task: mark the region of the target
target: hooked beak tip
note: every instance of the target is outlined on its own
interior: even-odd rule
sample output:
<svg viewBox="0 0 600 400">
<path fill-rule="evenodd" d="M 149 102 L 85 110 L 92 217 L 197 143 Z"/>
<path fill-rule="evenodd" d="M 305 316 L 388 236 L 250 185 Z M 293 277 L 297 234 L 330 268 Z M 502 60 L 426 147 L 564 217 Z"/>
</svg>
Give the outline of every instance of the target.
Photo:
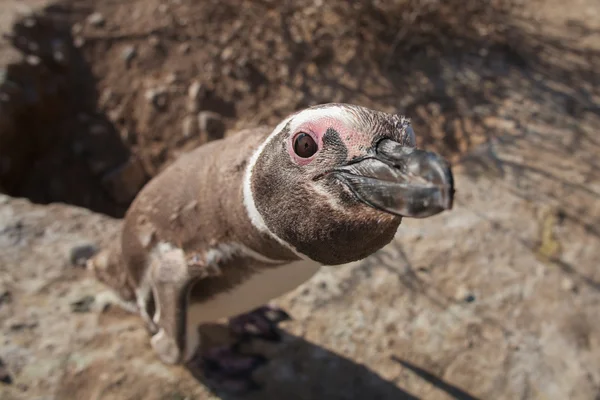
<svg viewBox="0 0 600 400">
<path fill-rule="evenodd" d="M 386 139 L 379 145 L 375 156 L 371 156 L 341 168 L 336 172 L 341 181 L 346 184 L 359 200 L 372 207 L 395 215 L 416 218 L 426 218 L 447 210 L 451 210 L 453 206 L 455 189 L 452 171 L 449 163 L 438 154 L 410 147 L 405 147 L 398 143 Z"/>
</svg>

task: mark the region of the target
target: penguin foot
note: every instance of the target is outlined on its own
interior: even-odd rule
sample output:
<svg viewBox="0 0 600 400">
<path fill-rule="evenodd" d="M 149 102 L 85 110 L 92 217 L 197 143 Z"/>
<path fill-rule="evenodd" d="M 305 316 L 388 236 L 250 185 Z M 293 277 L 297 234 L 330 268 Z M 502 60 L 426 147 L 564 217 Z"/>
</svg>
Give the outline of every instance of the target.
<svg viewBox="0 0 600 400">
<path fill-rule="evenodd" d="M 260 385 L 257 384 L 252 377 L 254 370 L 267 363 L 268 360 L 264 356 L 252 354 L 241 354 L 235 347 L 222 346 L 213 348 L 203 353 L 200 357 L 201 368 L 204 376 L 210 383 L 227 392 L 242 393 L 260 389 Z"/>
<path fill-rule="evenodd" d="M 284 310 L 270 306 L 262 306 L 248 313 L 240 315 L 229 320 L 229 327 L 234 335 L 244 338 L 259 338 L 264 340 L 276 342 L 281 340 L 281 336 L 278 330 L 278 324 L 283 321 L 292 319 Z"/>
</svg>

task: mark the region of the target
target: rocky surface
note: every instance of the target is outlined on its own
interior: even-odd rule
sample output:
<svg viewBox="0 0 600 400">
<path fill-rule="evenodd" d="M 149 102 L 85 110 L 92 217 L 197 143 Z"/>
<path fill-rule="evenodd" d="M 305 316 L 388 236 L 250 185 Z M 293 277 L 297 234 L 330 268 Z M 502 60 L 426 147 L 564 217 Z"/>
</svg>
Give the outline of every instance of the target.
<svg viewBox="0 0 600 400">
<path fill-rule="evenodd" d="M 271 357 L 271 362 L 256 374 L 265 387 L 254 398 L 401 399 L 493 398 L 498 399 L 594 399 L 600 388 L 600 321 L 596 316 L 600 301 L 600 275 L 598 267 L 600 236 L 598 231 L 600 183 L 598 169 L 582 161 L 600 152 L 592 136 L 573 154 L 566 154 L 563 142 L 572 139 L 573 133 L 559 130 L 543 134 L 532 124 L 528 135 L 516 140 L 499 141 L 467 156 L 458 168 L 456 209 L 428 220 L 405 220 L 393 244 L 363 262 L 323 270 L 310 281 L 277 301 L 295 318 L 284 324 L 286 339 L 278 345 L 259 343 L 252 345 Z M 63 205 L 40 206 L 4 196 L 0 198 L 1 349 L 0 354 L 11 382 L 0 385 L 0 397 L 7 400 L 37 398 L 60 399 L 200 399 L 236 397 L 211 392 L 185 369 L 161 365 L 150 350 L 147 333 L 140 320 L 112 304 L 112 295 L 72 261 L 74 249 L 101 245 L 118 231 L 119 221 L 81 209 Z M 538 171 L 534 165 L 541 164 L 548 168 Z"/>
<path fill-rule="evenodd" d="M 151 176 L 180 152 L 209 138 L 209 120 L 220 120 L 217 131 L 277 119 L 278 115 L 303 103 L 338 98 L 383 108 L 403 108 L 414 120 L 420 144 L 453 154 L 458 192 L 455 210 L 426 220 L 405 220 L 393 244 L 363 262 L 323 270 L 305 285 L 276 301 L 295 318 L 283 325 L 286 340 L 276 345 L 254 342 L 251 347 L 270 356 L 271 362 L 256 374 L 265 387 L 249 399 L 597 399 L 600 392 L 600 269 L 600 163 L 600 67 L 600 10 L 595 0 L 531 2 L 519 17 L 486 11 L 468 2 L 451 10 L 453 2 L 418 2 L 426 6 L 401 17 L 414 22 L 407 31 L 393 24 L 395 9 L 342 10 L 333 1 L 315 18 L 316 2 L 296 2 L 277 14 L 271 1 L 255 2 L 233 11 L 229 2 L 148 1 L 98 2 L 95 8 L 83 1 L 75 3 L 79 26 L 57 10 L 59 22 L 71 24 L 71 51 L 86 73 L 98 77 L 98 90 L 85 94 L 98 103 L 73 116 L 77 102 L 68 103 L 63 121 L 34 101 L 24 119 L 33 134 L 63 135 L 47 153 L 18 153 L 24 147 L 0 147 L 0 155 L 22 156 L 20 174 L 2 176 L 3 190 L 41 202 L 67 202 L 118 215 L 146 176 Z M 212 391 L 185 369 L 162 365 L 150 350 L 149 339 L 140 319 L 115 305 L 115 297 L 81 268 L 81 259 L 99 248 L 119 231 L 119 220 L 66 204 L 36 205 L 27 200 L 0 195 L 0 399 L 237 399 L 231 395 Z M 271 50 L 268 38 L 248 29 L 256 15 L 265 16 L 257 26 L 275 37 L 289 27 L 294 48 L 275 41 L 273 56 L 261 64 L 262 55 Z M 13 58 L 23 94 L 36 84 L 45 64 L 29 65 Z M 364 13 L 351 36 L 335 18 Z M 337 75 L 352 51 L 379 40 L 383 45 L 363 53 Z M 57 123 L 42 131 L 31 121 L 38 111 Z M 0 128 L 0 141 L 16 137 L 12 118 Z M 382 75 L 381 63 L 390 53 L 396 74 Z M 331 37 L 336 45 L 332 59 L 319 52 Z M 223 328 L 216 325 L 205 331 L 212 340 L 220 340 Z M 262 82 L 249 66 L 257 64 L 269 82 Z M 22 182 L 27 190 L 9 190 L 9 182 Z M 235 11 L 243 22 L 236 24 L 226 16 Z M 315 26 L 296 30 L 307 17 Z M 22 36 L 30 37 L 28 24 L 23 21 Z M 362 86 L 357 78 L 372 70 Z M 229 115 L 227 105 L 235 103 L 235 113 Z M 39 26 L 55 29 L 54 22 Z M 300 52 L 303 47 L 319 54 Z"/>
</svg>

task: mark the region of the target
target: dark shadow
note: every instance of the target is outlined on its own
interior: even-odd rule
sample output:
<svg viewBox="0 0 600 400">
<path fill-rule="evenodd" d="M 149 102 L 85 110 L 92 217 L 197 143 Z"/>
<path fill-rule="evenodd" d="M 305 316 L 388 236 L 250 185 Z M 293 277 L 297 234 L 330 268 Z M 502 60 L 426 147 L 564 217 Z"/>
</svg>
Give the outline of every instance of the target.
<svg viewBox="0 0 600 400">
<path fill-rule="evenodd" d="M 132 164 L 128 148 L 107 116 L 98 110 L 98 95 L 91 69 L 78 48 L 74 45 L 71 33 L 71 14 L 59 6 L 51 6 L 39 13 L 21 18 L 15 22 L 11 34 L 6 38 L 22 55 L 22 61 L 7 66 L 6 75 L 0 87 L 0 94 L 4 100 L 0 104 L 0 185 L 9 195 L 28 198 L 35 203 L 61 202 L 83 207 L 113 216 L 122 216 L 137 188 L 147 180 L 142 168 Z M 123 172 L 133 174 L 135 181 L 122 177 Z M 134 186 L 130 193 L 127 185 Z"/>
<path fill-rule="evenodd" d="M 262 353 L 267 355 L 270 361 L 255 372 L 255 381 L 261 386 L 257 390 L 242 394 L 236 394 L 217 388 L 214 384 L 207 380 L 197 371 L 191 371 L 192 375 L 212 390 L 220 398 L 224 400 L 253 399 L 288 399 L 309 400 L 316 399 L 339 400 L 369 399 L 378 400 L 418 400 L 419 398 L 400 388 L 401 383 L 397 384 L 384 379 L 367 367 L 301 338 L 282 332 L 282 341 L 278 343 L 266 342 L 254 339 L 249 347 L 254 349 L 253 353 Z M 224 331 L 228 328 L 222 327 Z"/>
<path fill-rule="evenodd" d="M 403 360 L 395 356 L 391 356 L 392 360 L 402 365 L 403 367 L 408 369 L 437 388 L 443 391 L 456 400 L 479 400 L 479 398 L 473 396 L 457 387 L 442 380 L 428 371 L 420 367 L 405 360 Z"/>
</svg>

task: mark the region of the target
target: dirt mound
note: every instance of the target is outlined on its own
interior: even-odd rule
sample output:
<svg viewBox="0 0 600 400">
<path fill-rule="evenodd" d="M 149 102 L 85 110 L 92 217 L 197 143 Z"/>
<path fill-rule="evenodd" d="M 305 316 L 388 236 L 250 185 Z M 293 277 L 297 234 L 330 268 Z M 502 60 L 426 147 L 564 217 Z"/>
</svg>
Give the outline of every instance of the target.
<svg viewBox="0 0 600 400">
<path fill-rule="evenodd" d="M 13 29 L 12 43 L 24 56 L 23 62 L 9 67 L 1 91 L 9 96 L 1 131 L 2 155 L 0 185 L 6 193 L 44 203 L 59 201 L 74 204 L 120 217 L 139 188 L 180 153 L 242 127 L 276 123 L 286 114 L 313 104 L 327 102 L 351 102 L 386 111 L 407 113 L 414 120 L 421 144 L 450 156 L 462 153 L 491 135 L 474 108 L 486 107 L 487 100 L 481 97 L 480 86 L 498 71 L 520 61 L 508 44 L 509 14 L 516 6 L 512 0 L 449 2 L 407 0 L 386 3 L 298 1 L 214 2 L 139 0 L 124 3 L 81 1 L 64 2 L 18 22 Z M 475 61 L 482 64 L 475 76 L 461 77 L 457 71 Z"/>
</svg>

